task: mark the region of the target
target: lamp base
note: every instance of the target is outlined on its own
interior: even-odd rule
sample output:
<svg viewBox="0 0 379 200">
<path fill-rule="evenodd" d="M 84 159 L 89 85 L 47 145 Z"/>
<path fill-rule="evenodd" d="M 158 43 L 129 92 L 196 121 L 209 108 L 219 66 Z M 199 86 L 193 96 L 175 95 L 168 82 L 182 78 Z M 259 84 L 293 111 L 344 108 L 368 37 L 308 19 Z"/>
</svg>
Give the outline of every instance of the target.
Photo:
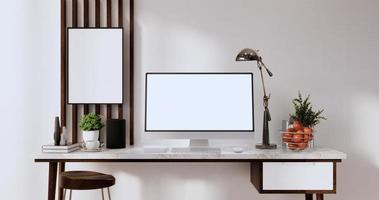
<svg viewBox="0 0 379 200">
<path fill-rule="evenodd" d="M 277 147 L 277 145 L 275 144 L 256 144 L 256 149 L 276 149 Z"/>
</svg>

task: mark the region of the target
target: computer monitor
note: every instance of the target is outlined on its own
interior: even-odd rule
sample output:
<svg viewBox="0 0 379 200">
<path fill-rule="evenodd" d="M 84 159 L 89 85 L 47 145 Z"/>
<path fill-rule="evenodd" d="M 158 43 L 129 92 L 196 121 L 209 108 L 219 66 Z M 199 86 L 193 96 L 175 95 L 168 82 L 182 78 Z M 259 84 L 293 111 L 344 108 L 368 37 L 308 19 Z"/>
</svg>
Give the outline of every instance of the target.
<svg viewBox="0 0 379 200">
<path fill-rule="evenodd" d="M 241 133 L 254 133 L 254 118 L 253 77 L 253 73 L 146 73 L 145 92 L 145 131 L 148 134 L 161 133 L 171 133 L 177 138 L 200 139 L 210 139 L 219 134 L 225 135 L 229 135 Z"/>
</svg>

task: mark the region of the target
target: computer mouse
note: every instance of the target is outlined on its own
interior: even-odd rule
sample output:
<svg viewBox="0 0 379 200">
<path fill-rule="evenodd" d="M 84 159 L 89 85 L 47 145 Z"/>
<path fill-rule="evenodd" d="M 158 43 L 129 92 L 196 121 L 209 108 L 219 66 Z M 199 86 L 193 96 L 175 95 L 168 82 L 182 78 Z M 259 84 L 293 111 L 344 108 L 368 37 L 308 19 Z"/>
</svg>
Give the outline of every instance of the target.
<svg viewBox="0 0 379 200">
<path fill-rule="evenodd" d="M 237 153 L 241 153 L 245 150 L 241 147 L 232 147 L 233 152 Z"/>
</svg>

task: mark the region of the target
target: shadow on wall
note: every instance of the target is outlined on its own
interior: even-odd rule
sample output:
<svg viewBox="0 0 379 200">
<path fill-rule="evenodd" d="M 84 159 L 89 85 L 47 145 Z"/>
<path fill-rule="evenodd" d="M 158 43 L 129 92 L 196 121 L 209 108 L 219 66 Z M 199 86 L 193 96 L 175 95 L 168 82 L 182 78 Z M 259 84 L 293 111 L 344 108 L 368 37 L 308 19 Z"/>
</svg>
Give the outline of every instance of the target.
<svg viewBox="0 0 379 200">
<path fill-rule="evenodd" d="M 358 2 L 341 0 L 312 2 L 295 0 L 280 2 L 272 0 L 266 1 L 252 1 L 238 0 L 234 1 L 204 0 L 189 1 L 183 0 L 146 0 L 137 2 L 136 7 L 136 71 L 136 140 L 141 143 L 141 136 L 137 133 L 143 133 L 143 104 L 144 72 L 160 71 L 250 71 L 257 72 L 250 63 L 236 64 L 233 59 L 240 49 L 246 47 L 261 49 L 262 55 L 273 71 L 275 76 L 268 83 L 268 87 L 272 94 L 272 110 L 273 120 L 271 124 L 272 136 L 278 138 L 278 130 L 282 119 L 286 119 L 290 110 L 290 99 L 296 95 L 298 90 L 310 93 L 317 107 L 326 108 L 327 121 L 317 127 L 317 144 L 334 148 L 348 153 L 348 159 L 338 166 L 338 195 L 327 195 L 327 199 L 339 199 L 352 200 L 362 196 L 368 199 L 375 199 L 378 182 L 378 157 L 375 152 L 378 145 L 377 127 L 378 111 L 376 104 L 379 91 L 375 83 L 379 78 L 376 56 L 379 46 L 375 41 L 379 41 L 378 15 L 376 10 L 377 2 L 367 0 Z M 118 167 L 111 168 L 115 174 L 120 174 L 120 181 L 125 181 L 115 190 L 122 190 L 121 185 L 127 185 L 139 192 L 134 194 L 135 199 L 177 199 L 183 193 L 188 197 L 211 199 L 278 199 L 277 195 L 258 195 L 248 179 L 248 167 L 243 164 L 239 165 L 221 164 L 205 166 L 201 164 L 146 164 L 125 164 L 125 171 L 118 171 Z M 304 199 L 299 195 L 280 195 L 280 199 Z M 366 94 L 355 93 L 365 88 L 371 88 Z M 256 110 L 258 129 L 260 122 L 260 110 Z M 257 86 L 256 99 L 260 97 L 261 89 Z M 128 192 L 115 193 L 120 197 Z M 177 188 L 178 193 L 173 192 L 172 188 Z M 359 59 L 354 59 L 359 53 Z"/>
</svg>

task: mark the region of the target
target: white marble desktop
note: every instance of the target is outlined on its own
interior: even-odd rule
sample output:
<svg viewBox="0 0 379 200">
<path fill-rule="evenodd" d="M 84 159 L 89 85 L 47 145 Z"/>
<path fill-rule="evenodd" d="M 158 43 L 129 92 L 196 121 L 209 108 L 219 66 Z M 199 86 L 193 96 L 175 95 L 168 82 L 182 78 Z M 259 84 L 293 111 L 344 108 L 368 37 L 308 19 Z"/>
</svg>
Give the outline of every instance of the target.
<svg viewBox="0 0 379 200">
<path fill-rule="evenodd" d="M 172 153 L 170 150 L 166 153 L 144 153 L 144 149 L 141 147 L 131 147 L 123 149 L 104 149 L 99 152 L 84 152 L 80 150 L 70 153 L 40 153 L 33 158 L 38 159 L 68 159 L 72 160 L 79 159 L 131 159 L 182 159 L 235 159 L 239 160 L 260 159 L 264 160 L 267 159 L 319 159 L 323 160 L 336 159 L 346 159 L 346 154 L 336 150 L 328 148 L 315 148 L 298 152 L 289 151 L 279 147 L 275 150 L 259 150 L 252 147 L 244 147 L 244 152 L 240 153 L 234 153 L 231 147 L 223 147 L 221 153 Z"/>
</svg>

